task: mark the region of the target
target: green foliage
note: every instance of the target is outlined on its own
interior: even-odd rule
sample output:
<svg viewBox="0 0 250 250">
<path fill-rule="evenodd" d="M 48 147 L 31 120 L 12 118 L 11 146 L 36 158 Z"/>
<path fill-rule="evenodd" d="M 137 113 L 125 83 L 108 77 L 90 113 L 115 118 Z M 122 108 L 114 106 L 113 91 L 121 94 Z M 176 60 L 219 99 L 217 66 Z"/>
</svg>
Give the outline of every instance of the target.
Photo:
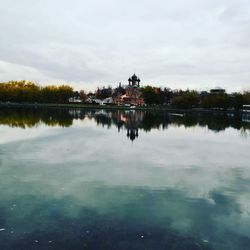
<svg viewBox="0 0 250 250">
<path fill-rule="evenodd" d="M 187 108 L 191 108 L 198 107 L 199 103 L 199 97 L 197 92 L 193 91 L 190 91 L 188 90 L 177 96 L 173 97 L 172 102 L 172 107 L 176 108 L 180 108 L 184 109 Z"/>
<path fill-rule="evenodd" d="M 58 86 L 50 85 L 52 86 L 41 87 L 31 82 L 21 81 L 12 81 L 5 83 L 0 83 L 0 102 L 7 102 L 30 103 L 67 103 L 69 98 L 73 96 L 73 90 L 70 86 L 64 85 Z"/>
<path fill-rule="evenodd" d="M 80 90 L 79 95 L 79 96 L 84 102 L 87 98 L 87 96 L 84 91 L 85 90 Z"/>
<path fill-rule="evenodd" d="M 48 126 L 57 126 L 68 127 L 72 125 L 73 119 L 68 110 L 62 109 L 46 109 L 37 108 L 33 109 L 27 108 L 14 108 L 8 109 L 4 108 L 0 108 L 0 124 L 4 125 L 8 125 L 12 127 L 17 127 L 24 128 L 37 126 L 39 123 L 43 123 L 47 125 Z"/>
<path fill-rule="evenodd" d="M 230 107 L 232 107 L 236 109 L 237 110 L 238 110 L 242 109 L 243 103 L 244 105 L 243 95 L 240 93 L 235 93 L 231 96 L 230 97 Z"/>
<path fill-rule="evenodd" d="M 246 104 L 250 105 L 250 92 L 244 92 L 242 97 L 243 99 L 243 104 Z"/>
<path fill-rule="evenodd" d="M 213 108 L 226 109 L 230 107 L 230 103 L 232 102 L 230 99 L 229 95 L 225 94 L 212 94 L 206 97 L 202 100 L 202 104 L 201 104 L 203 108 Z"/>
<path fill-rule="evenodd" d="M 95 94 L 96 98 L 101 99 L 102 99 L 102 100 L 107 98 L 110 97 L 111 97 L 112 93 L 112 88 L 110 87 L 106 88 L 104 87 L 101 89 L 98 88 Z"/>
<path fill-rule="evenodd" d="M 142 95 L 144 99 L 144 101 L 145 103 L 150 105 L 155 104 L 160 104 L 164 101 L 161 100 L 163 99 L 161 93 L 162 92 L 158 93 L 156 92 L 155 88 L 154 88 L 151 86 L 147 86 L 141 89 L 142 91 Z"/>
</svg>

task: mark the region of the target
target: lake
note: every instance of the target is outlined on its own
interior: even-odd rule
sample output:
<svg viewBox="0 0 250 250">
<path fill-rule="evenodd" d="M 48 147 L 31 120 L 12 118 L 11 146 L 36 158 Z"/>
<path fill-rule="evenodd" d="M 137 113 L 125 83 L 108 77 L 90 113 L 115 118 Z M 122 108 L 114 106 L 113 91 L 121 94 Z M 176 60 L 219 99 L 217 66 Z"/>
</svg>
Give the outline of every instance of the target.
<svg viewBox="0 0 250 250">
<path fill-rule="evenodd" d="M 137 249 L 216 249 L 220 250 L 243 249 L 250 249 L 250 120 L 242 116 L 222 114 L 182 113 L 127 111 L 48 109 L 28 109 L 0 108 L 0 249 L 26 249 L 108 249 Z"/>
</svg>

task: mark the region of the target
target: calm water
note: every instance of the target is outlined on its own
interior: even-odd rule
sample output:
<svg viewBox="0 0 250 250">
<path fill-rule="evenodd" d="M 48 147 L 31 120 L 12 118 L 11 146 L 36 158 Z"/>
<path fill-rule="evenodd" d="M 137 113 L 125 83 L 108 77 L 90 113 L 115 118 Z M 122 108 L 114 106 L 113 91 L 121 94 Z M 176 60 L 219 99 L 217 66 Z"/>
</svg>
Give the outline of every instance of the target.
<svg viewBox="0 0 250 250">
<path fill-rule="evenodd" d="M 243 249 L 250 249 L 250 125 L 246 118 L 223 115 L 188 115 L 142 112 L 120 112 L 43 109 L 0 109 L 0 249 L 99 249 L 130 249 L 216 249 L 220 250 Z"/>
</svg>

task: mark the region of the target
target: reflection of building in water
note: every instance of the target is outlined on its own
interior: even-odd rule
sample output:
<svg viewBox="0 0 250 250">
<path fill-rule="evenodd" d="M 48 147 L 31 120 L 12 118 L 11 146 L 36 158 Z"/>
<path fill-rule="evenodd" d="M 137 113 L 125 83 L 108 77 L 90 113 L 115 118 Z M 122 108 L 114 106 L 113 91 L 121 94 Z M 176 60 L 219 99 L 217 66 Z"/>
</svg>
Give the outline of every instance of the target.
<svg viewBox="0 0 250 250">
<path fill-rule="evenodd" d="M 127 136 L 130 140 L 134 140 L 138 137 L 139 133 L 139 128 L 141 128 L 141 126 L 143 119 L 145 115 L 145 112 L 139 111 L 130 110 L 128 111 L 115 111 L 109 112 L 111 111 L 98 110 L 100 111 L 88 112 L 87 115 L 90 118 L 94 118 L 97 124 L 98 125 L 107 126 L 105 127 L 110 128 L 113 123 L 118 129 L 118 133 L 122 129 L 126 129 L 127 131 Z"/>
<path fill-rule="evenodd" d="M 83 110 L 75 109 L 70 109 L 68 112 L 70 116 L 74 119 L 84 119 L 85 116 L 83 112 L 81 111 Z"/>
<path fill-rule="evenodd" d="M 139 136 L 139 127 L 143 119 L 144 115 L 144 113 L 142 112 L 136 111 L 138 112 L 132 111 L 127 111 L 119 114 L 119 119 L 124 125 L 127 130 L 127 137 L 132 141 Z M 118 132 L 120 128 L 118 126 Z"/>
<path fill-rule="evenodd" d="M 250 113 L 245 113 L 247 114 L 243 114 L 242 117 L 242 122 L 245 122 L 250 123 Z"/>
</svg>

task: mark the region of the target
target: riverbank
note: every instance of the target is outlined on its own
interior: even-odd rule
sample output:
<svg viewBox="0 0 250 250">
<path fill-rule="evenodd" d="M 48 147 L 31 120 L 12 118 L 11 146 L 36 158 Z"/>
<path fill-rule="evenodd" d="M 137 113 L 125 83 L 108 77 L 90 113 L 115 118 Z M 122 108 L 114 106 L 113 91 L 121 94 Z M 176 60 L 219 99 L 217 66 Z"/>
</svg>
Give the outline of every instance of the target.
<svg viewBox="0 0 250 250">
<path fill-rule="evenodd" d="M 232 110 L 210 109 L 199 108 L 187 109 L 181 109 L 173 108 L 166 106 L 160 106 L 156 105 L 148 106 L 137 106 L 133 108 L 129 106 L 108 105 L 86 104 L 53 104 L 27 103 L 0 103 L 0 107 L 7 107 L 12 108 L 10 107 L 21 108 L 59 108 L 82 109 L 115 110 L 130 110 L 151 111 L 157 111 L 176 112 L 180 112 L 182 113 L 191 112 L 218 113 L 240 114 L 242 113 L 242 111 Z"/>
</svg>

